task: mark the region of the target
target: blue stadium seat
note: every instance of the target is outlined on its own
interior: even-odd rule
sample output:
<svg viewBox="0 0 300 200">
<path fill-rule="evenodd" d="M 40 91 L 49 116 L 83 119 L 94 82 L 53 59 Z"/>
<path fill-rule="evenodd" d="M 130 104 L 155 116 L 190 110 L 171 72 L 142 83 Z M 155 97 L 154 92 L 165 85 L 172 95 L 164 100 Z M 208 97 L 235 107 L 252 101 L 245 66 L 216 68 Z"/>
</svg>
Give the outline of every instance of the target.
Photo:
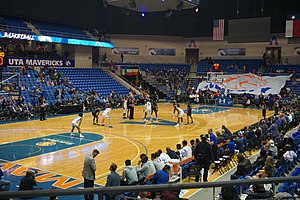
<svg viewBox="0 0 300 200">
<path fill-rule="evenodd" d="M 90 90 L 94 90 L 95 92 L 100 94 L 104 97 L 108 97 L 111 93 L 113 91 L 119 94 L 120 95 L 125 95 L 129 93 L 129 90 L 120 84 L 101 69 L 79 68 L 59 68 L 56 70 L 60 72 L 65 76 L 66 76 L 74 87 L 75 88 L 82 91 L 86 93 L 90 91 Z"/>
</svg>

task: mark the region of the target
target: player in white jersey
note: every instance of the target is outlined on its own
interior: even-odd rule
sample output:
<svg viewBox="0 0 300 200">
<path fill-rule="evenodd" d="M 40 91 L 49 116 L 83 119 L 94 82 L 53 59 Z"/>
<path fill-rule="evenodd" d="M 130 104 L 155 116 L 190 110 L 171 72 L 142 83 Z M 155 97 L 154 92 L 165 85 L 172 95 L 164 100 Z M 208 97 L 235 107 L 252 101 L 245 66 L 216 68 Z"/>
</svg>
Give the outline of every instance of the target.
<svg viewBox="0 0 300 200">
<path fill-rule="evenodd" d="M 181 161 L 187 159 L 188 158 L 185 150 L 181 148 L 181 144 L 177 144 L 176 146 L 178 155 L 179 155 Z"/>
<path fill-rule="evenodd" d="M 182 126 L 184 113 L 183 109 L 181 109 L 179 104 L 177 104 L 176 107 L 175 107 L 178 113 L 177 118 L 178 116 L 178 120 L 176 125 L 174 126 L 176 127 L 180 126 L 181 124 Z"/>
<path fill-rule="evenodd" d="M 128 104 L 127 106 L 128 102 L 128 99 L 126 95 L 123 100 L 123 119 L 125 119 L 129 116 L 127 114 L 127 110 Z"/>
<path fill-rule="evenodd" d="M 81 113 L 72 121 L 71 125 L 72 123 L 72 127 L 71 131 L 70 136 L 75 136 L 75 134 L 73 132 L 76 127 L 77 131 L 78 129 L 79 137 L 83 138 L 84 137 L 81 133 L 80 125 L 81 125 L 83 118 L 83 114 Z"/>
<path fill-rule="evenodd" d="M 146 119 L 148 112 L 150 115 L 150 121 L 152 119 L 151 112 L 152 105 L 151 104 L 150 99 L 147 99 L 147 101 L 145 105 L 144 106 L 144 113 L 145 111 L 144 117 L 144 121 L 146 121 Z"/>
<path fill-rule="evenodd" d="M 110 105 L 108 106 L 107 107 L 103 112 L 102 115 L 103 120 L 102 118 L 102 126 L 105 126 L 104 122 L 106 118 L 107 119 L 109 120 L 109 127 L 112 128 L 111 121 L 111 119 L 109 115 L 111 111 L 111 106 Z"/>
</svg>

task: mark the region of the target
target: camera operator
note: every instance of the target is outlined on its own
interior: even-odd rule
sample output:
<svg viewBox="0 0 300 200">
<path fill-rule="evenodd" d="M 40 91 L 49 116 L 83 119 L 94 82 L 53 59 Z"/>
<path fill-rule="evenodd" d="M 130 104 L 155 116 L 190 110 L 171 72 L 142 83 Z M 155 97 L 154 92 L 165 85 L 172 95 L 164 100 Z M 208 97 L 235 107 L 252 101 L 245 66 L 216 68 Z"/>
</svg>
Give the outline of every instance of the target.
<svg viewBox="0 0 300 200">
<path fill-rule="evenodd" d="M 28 170 L 26 173 L 25 177 L 22 178 L 20 183 L 19 188 L 20 192 L 22 190 L 42 190 L 42 188 L 38 187 L 37 188 L 37 184 L 35 178 L 35 174 L 38 172 L 35 172 Z"/>
</svg>

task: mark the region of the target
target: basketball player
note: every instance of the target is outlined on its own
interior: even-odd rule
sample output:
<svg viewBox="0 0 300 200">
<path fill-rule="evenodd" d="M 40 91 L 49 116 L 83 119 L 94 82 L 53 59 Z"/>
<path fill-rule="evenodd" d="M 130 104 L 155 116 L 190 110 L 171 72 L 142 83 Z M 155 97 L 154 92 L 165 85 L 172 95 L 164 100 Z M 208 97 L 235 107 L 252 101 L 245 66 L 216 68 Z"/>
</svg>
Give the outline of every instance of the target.
<svg viewBox="0 0 300 200">
<path fill-rule="evenodd" d="M 81 112 L 72 122 L 72 127 L 70 136 L 75 136 L 75 134 L 73 132 L 75 128 L 78 130 L 79 136 L 81 138 L 85 137 L 81 134 L 80 124 L 81 125 L 83 119 L 83 115 Z"/>
<path fill-rule="evenodd" d="M 183 120 L 184 111 L 181 109 L 179 104 L 177 104 L 176 107 L 175 107 L 178 113 L 177 118 L 178 116 L 178 120 L 176 125 L 174 126 L 176 127 L 180 126 L 181 124 L 182 126 Z"/>
<path fill-rule="evenodd" d="M 151 117 L 153 112 L 154 112 L 156 117 L 156 120 L 158 120 L 158 113 L 157 115 L 158 111 L 158 106 L 156 102 L 156 101 L 153 100 L 152 102 L 152 106 L 151 115 Z"/>
<path fill-rule="evenodd" d="M 266 108 L 267 106 L 265 101 L 263 101 L 262 108 L 262 116 L 265 121 L 266 118 Z"/>
<path fill-rule="evenodd" d="M 47 107 L 48 105 L 48 104 L 43 96 L 42 98 L 41 96 L 40 107 L 40 121 L 42 121 L 47 120 L 45 116 L 46 105 Z"/>
<path fill-rule="evenodd" d="M 177 110 L 176 105 L 176 101 L 174 99 L 173 104 L 173 116 Z"/>
<path fill-rule="evenodd" d="M 102 120 L 102 124 L 100 125 L 105 126 L 104 122 L 106 118 L 107 119 L 109 120 L 109 128 L 112 128 L 111 121 L 111 119 L 109 115 L 111 111 L 111 105 L 107 105 L 107 106 L 103 113 L 102 114 L 103 119 Z"/>
<path fill-rule="evenodd" d="M 176 152 L 178 156 L 179 156 L 181 161 L 187 159 L 187 155 L 185 150 L 183 148 L 182 150 L 181 144 L 177 144 L 176 146 L 177 152 Z"/>
<path fill-rule="evenodd" d="M 152 120 L 152 114 L 151 116 L 152 111 L 151 110 L 152 106 L 150 100 L 151 99 L 147 99 L 147 101 L 144 107 L 144 113 L 145 111 L 144 118 L 144 122 L 146 122 L 146 118 L 148 113 L 150 114 L 150 120 Z"/>
<path fill-rule="evenodd" d="M 98 108 L 92 112 L 93 118 L 93 124 L 95 125 L 99 125 L 98 122 L 100 111 L 100 109 Z"/>
<path fill-rule="evenodd" d="M 127 106 L 128 108 L 128 99 L 126 95 L 123 100 L 123 119 L 126 119 L 128 116 L 128 111 L 126 110 L 128 110 Z"/>
<path fill-rule="evenodd" d="M 192 112 L 192 104 L 191 106 L 190 102 L 188 102 L 187 107 L 187 124 L 189 124 L 189 119 L 191 119 L 191 125 L 193 123 Z"/>
</svg>

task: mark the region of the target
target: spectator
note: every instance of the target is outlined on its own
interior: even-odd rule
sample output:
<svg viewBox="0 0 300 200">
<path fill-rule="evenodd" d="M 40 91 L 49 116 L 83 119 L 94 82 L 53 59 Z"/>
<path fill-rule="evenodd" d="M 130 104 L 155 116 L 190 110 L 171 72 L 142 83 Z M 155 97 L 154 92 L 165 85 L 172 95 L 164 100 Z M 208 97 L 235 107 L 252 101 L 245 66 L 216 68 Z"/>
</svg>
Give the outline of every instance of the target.
<svg viewBox="0 0 300 200">
<path fill-rule="evenodd" d="M 218 144 L 220 144 L 226 142 L 226 140 L 223 133 L 223 135 L 220 135 L 222 134 L 218 131 L 216 131 L 217 139 Z"/>
<path fill-rule="evenodd" d="M 235 144 L 233 136 L 232 137 L 231 135 L 230 140 L 227 146 L 231 154 L 233 155 L 235 150 Z"/>
<path fill-rule="evenodd" d="M 155 173 L 156 172 L 155 167 L 151 161 L 147 159 L 149 158 L 144 154 L 143 154 L 139 157 L 141 157 L 141 161 L 140 162 L 142 163 L 140 168 L 137 171 L 139 175 L 139 182 L 142 183 L 143 183 L 146 178 L 151 174 Z"/>
<path fill-rule="evenodd" d="M 165 153 L 160 150 L 159 150 L 155 153 L 158 158 L 162 163 L 163 161 L 163 164 L 166 164 L 170 162 L 171 160 L 170 156 L 166 153 Z"/>
<path fill-rule="evenodd" d="M 106 181 L 105 187 L 118 186 L 120 186 L 120 176 L 117 172 L 116 174 L 117 166 L 115 163 L 112 163 L 109 169 L 111 172 L 107 177 L 107 183 Z M 106 196 L 106 200 L 114 200 L 116 197 L 116 195 L 108 194 L 106 195 L 104 196 Z"/>
<path fill-rule="evenodd" d="M 167 184 L 169 182 L 170 172 L 171 167 L 169 165 L 165 165 L 162 170 L 159 170 L 154 174 L 153 181 L 154 184 Z"/>
<path fill-rule="evenodd" d="M 0 191 L 9 191 L 9 190 L 11 183 L 12 182 L 3 179 L 4 174 L 1 168 L 0 169 Z"/>
<path fill-rule="evenodd" d="M 259 171 L 263 174 L 259 177 L 263 178 L 268 177 L 272 177 L 275 173 L 275 161 L 272 155 L 268 155 L 270 156 L 267 156 L 265 164 L 263 168 L 263 170 Z"/>
<path fill-rule="evenodd" d="M 218 145 L 217 139 L 215 135 L 214 133 L 213 135 L 213 131 L 210 127 L 210 129 L 208 129 L 209 139 L 210 137 L 210 143 L 212 146 L 213 156 L 213 160 L 218 160 L 218 155 L 217 151 L 218 149 L 217 145 Z"/>
<path fill-rule="evenodd" d="M 207 176 L 208 178 L 208 171 L 213 158 L 213 154 L 211 145 L 207 142 L 207 138 L 205 136 L 201 135 L 201 142 L 198 143 L 196 147 L 194 152 L 194 156 L 197 161 L 198 165 L 204 168 L 203 179 L 204 183 L 208 181 Z M 199 180 L 199 176 L 200 175 L 196 176 L 195 181 L 198 182 Z"/>
<path fill-rule="evenodd" d="M 176 153 L 176 152 L 170 149 L 170 147 L 166 147 L 167 154 L 168 154 L 171 159 L 179 159 L 179 157 Z"/>
<path fill-rule="evenodd" d="M 224 132 L 223 133 L 223 137 L 226 139 L 224 140 L 228 140 L 232 135 L 231 131 L 224 125 L 222 125 L 222 129 Z"/>
<path fill-rule="evenodd" d="M 22 178 L 20 183 L 19 186 L 19 191 L 26 190 L 40 190 L 43 188 L 37 187 L 37 184 L 35 178 L 35 172 L 33 172 L 29 170 L 25 172 L 27 173 L 26 174 L 25 177 Z"/>
<path fill-rule="evenodd" d="M 151 156 L 152 161 L 155 167 L 156 171 L 161 170 L 163 169 L 164 165 L 164 163 L 157 157 L 156 153 L 152 153 Z"/>
<path fill-rule="evenodd" d="M 182 144 L 183 148 L 182 149 L 186 152 L 187 158 L 193 157 L 192 156 L 192 148 L 188 146 L 188 142 L 185 140 L 181 142 L 183 143 Z"/>
<path fill-rule="evenodd" d="M 260 153 L 260 154 L 256 160 L 255 162 L 254 160 L 253 167 L 254 168 L 260 167 L 264 165 L 266 160 L 266 152 L 265 150 L 261 150 Z"/>
<path fill-rule="evenodd" d="M 99 152 L 97 149 L 94 149 L 91 154 L 86 155 L 84 162 L 83 170 L 82 171 L 82 175 L 84 179 L 84 188 L 93 188 L 94 186 L 94 181 L 96 177 L 95 176 L 96 166 L 94 158 L 97 156 L 98 156 Z M 88 194 L 90 195 L 85 195 L 85 200 L 92 200 L 94 199 L 94 195 L 92 194 Z"/>
<path fill-rule="evenodd" d="M 121 181 L 122 185 L 136 185 L 138 182 L 137 172 L 136 168 L 131 166 L 131 162 L 130 160 L 126 160 L 125 162 L 125 166 L 126 166 L 123 171 Z"/>
<path fill-rule="evenodd" d="M 276 145 L 275 147 L 275 143 L 274 140 L 270 140 L 269 143 L 270 147 L 270 151 L 274 153 L 271 154 L 275 155 L 274 154 L 276 155 L 278 151 Z"/>
<path fill-rule="evenodd" d="M 265 190 L 264 186 L 260 184 L 257 184 L 253 186 L 253 192 L 248 194 L 248 197 L 247 195 L 246 200 L 253 199 L 267 199 L 273 197 L 273 196 L 272 192 L 268 191 Z"/>
<path fill-rule="evenodd" d="M 176 152 L 179 157 L 181 161 L 187 159 L 188 158 L 185 150 L 183 148 L 182 150 L 181 144 L 177 144 L 176 146 L 177 152 Z"/>
<path fill-rule="evenodd" d="M 195 140 L 193 138 L 192 140 L 191 138 L 190 143 L 192 150 L 193 153 L 196 146 Z"/>
<path fill-rule="evenodd" d="M 236 145 L 236 149 L 239 150 L 240 153 L 243 153 L 244 151 L 244 139 L 243 134 L 244 133 L 240 132 L 236 135 L 238 135 L 237 139 L 235 141 Z"/>
<path fill-rule="evenodd" d="M 221 190 L 221 196 L 220 200 L 240 200 L 240 199 L 237 194 L 236 189 L 235 191 L 234 187 L 230 186 L 231 187 L 222 187 Z"/>
<path fill-rule="evenodd" d="M 287 144 L 285 147 L 286 152 L 285 152 L 283 156 L 284 156 L 285 160 L 285 161 L 289 162 L 293 162 L 294 158 L 297 158 L 297 154 L 292 150 L 291 145 Z"/>
<path fill-rule="evenodd" d="M 237 169 L 235 173 L 231 175 L 231 180 L 236 179 L 240 178 L 238 177 L 240 176 L 244 176 L 249 173 L 250 173 L 252 169 L 252 165 L 249 159 L 244 157 L 243 154 L 239 153 L 237 156 L 237 163 L 238 161 Z"/>
<path fill-rule="evenodd" d="M 282 165 L 285 165 L 286 164 L 284 156 L 284 152 L 285 153 L 281 148 L 278 152 L 278 156 L 277 154 L 278 157 L 276 163 L 276 168 L 277 168 Z"/>
</svg>

